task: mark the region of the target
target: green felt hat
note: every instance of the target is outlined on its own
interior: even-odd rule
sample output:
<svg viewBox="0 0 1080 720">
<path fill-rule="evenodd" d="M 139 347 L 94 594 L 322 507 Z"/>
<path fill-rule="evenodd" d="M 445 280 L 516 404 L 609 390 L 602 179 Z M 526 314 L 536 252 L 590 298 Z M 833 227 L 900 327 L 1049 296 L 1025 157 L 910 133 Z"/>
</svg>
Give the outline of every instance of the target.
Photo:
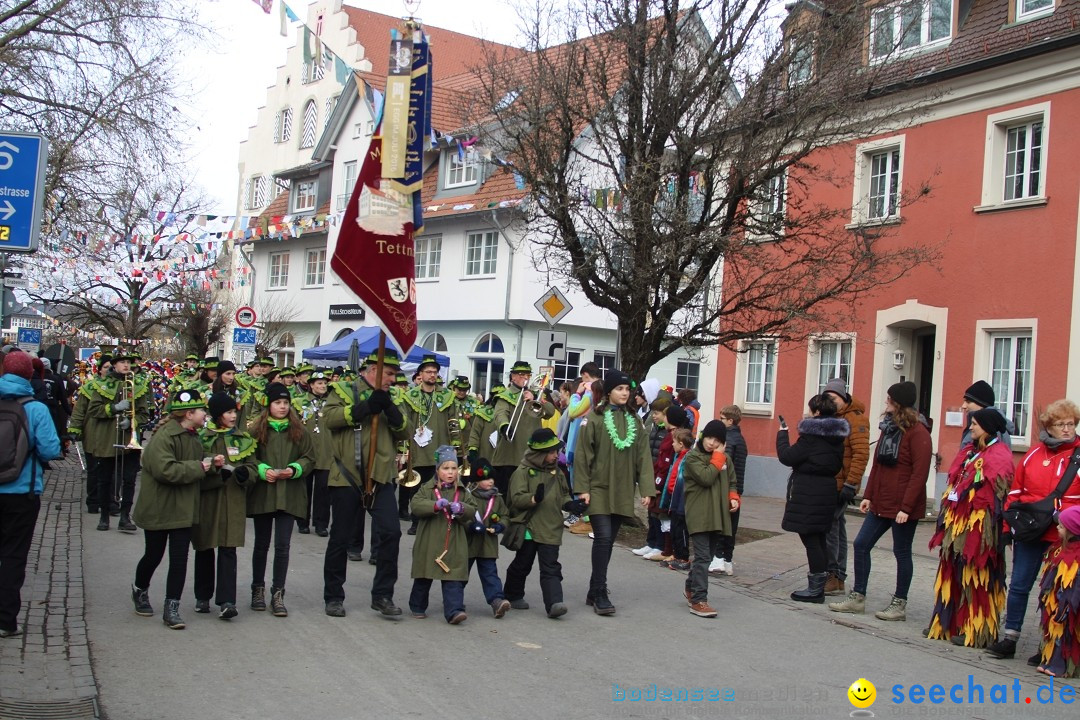
<svg viewBox="0 0 1080 720">
<path fill-rule="evenodd" d="M 191 388 L 178 390 L 170 399 L 168 411 L 182 411 L 194 409 L 206 408 L 207 405 L 205 400 L 197 389 Z"/>
<path fill-rule="evenodd" d="M 511 373 L 525 373 L 532 374 L 533 371 L 530 363 L 518 360 L 513 364 L 510 370 Z"/>
<path fill-rule="evenodd" d="M 531 450 L 548 450 L 559 447 L 563 444 L 550 428 L 540 428 L 533 433 L 529 439 L 528 444 Z"/>
<path fill-rule="evenodd" d="M 400 368 L 400 359 L 398 354 L 395 350 L 387 349 L 384 352 L 383 362 L 384 366 Z M 364 361 L 365 366 L 378 364 L 378 356 L 377 352 L 373 352 L 366 357 Z"/>
</svg>

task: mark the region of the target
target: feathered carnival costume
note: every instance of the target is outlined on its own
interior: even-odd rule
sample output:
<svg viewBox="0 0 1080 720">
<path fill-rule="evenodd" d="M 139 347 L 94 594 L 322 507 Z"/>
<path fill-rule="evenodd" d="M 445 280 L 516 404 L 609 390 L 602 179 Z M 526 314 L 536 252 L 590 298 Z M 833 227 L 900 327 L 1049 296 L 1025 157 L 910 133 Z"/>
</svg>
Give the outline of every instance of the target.
<svg viewBox="0 0 1080 720">
<path fill-rule="evenodd" d="M 1062 511 L 1059 517 L 1060 522 L 1073 537 L 1067 542 L 1052 547 L 1049 551 L 1040 586 L 1040 598 L 1039 603 L 1042 635 L 1040 671 L 1053 676 L 1074 678 L 1080 676 L 1080 589 L 1077 577 L 1080 569 L 1080 506 L 1072 506 Z"/>
</svg>

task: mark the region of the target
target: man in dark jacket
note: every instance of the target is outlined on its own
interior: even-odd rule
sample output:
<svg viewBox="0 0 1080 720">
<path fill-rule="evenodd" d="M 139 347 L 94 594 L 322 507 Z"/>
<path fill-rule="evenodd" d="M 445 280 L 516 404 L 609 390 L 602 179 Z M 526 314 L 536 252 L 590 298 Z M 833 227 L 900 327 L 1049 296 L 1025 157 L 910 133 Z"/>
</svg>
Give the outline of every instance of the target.
<svg viewBox="0 0 1080 720">
<path fill-rule="evenodd" d="M 729 405 L 720 410 L 720 419 L 727 428 L 726 455 L 731 459 L 736 479 L 736 489 L 739 496 L 743 498 L 747 447 L 739 426 L 741 419 L 741 408 L 736 405 Z M 719 553 L 710 563 L 709 572 L 733 575 L 733 554 L 741 507 L 731 512 L 731 534 L 722 537 L 719 546 Z"/>
</svg>

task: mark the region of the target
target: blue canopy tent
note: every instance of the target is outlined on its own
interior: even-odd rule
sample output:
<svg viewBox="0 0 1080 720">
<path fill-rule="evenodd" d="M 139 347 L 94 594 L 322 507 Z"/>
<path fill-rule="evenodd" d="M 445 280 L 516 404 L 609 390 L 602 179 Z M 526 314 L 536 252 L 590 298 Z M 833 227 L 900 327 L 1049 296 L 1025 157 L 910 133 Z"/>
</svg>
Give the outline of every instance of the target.
<svg viewBox="0 0 1080 720">
<path fill-rule="evenodd" d="M 380 328 L 376 327 L 361 327 L 351 333 L 328 344 L 302 350 L 302 358 L 309 361 L 329 360 L 343 362 L 348 360 L 354 341 L 356 344 L 358 353 L 361 359 L 378 350 Z M 415 345 L 403 360 L 407 364 L 417 364 L 427 355 L 434 355 L 442 368 L 448 368 L 450 363 L 448 356 L 430 351 Z M 386 349 L 397 349 L 388 336 L 386 343 Z"/>
</svg>

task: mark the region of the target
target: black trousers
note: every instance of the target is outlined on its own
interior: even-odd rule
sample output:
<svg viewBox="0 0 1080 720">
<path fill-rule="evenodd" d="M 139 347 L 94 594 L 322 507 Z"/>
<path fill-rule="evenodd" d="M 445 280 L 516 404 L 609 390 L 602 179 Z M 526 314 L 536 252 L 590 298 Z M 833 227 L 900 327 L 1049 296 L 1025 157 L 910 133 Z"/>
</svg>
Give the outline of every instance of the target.
<svg viewBox="0 0 1080 720">
<path fill-rule="evenodd" d="M 188 527 L 168 530 L 144 530 L 145 548 L 144 554 L 137 564 L 135 576 L 135 586 L 141 589 L 148 590 L 154 573 L 164 556 L 167 546 L 169 553 L 169 564 L 166 582 L 166 599 L 181 599 L 186 579 L 188 553 L 191 540 L 192 529 Z"/>
<path fill-rule="evenodd" d="M 685 514 L 679 513 L 671 513 L 671 533 L 674 559 L 682 561 L 688 561 L 690 557 L 689 550 L 690 537 L 688 533 Z"/>
<path fill-rule="evenodd" d="M 209 601 L 214 594 L 216 584 L 216 604 L 220 606 L 227 603 L 236 605 L 237 553 L 235 547 L 218 547 L 216 551 L 216 576 L 215 572 L 215 548 L 198 551 L 194 553 L 194 590 L 196 600 Z"/>
<path fill-rule="evenodd" d="M 252 586 L 261 586 L 265 585 L 265 573 L 271 537 L 273 533 L 275 551 L 272 572 L 272 587 L 284 588 L 288 570 L 291 541 L 295 517 L 281 510 L 271 513 L 266 513 L 252 516 L 255 537 L 252 555 Z"/>
<path fill-rule="evenodd" d="M 89 512 L 98 512 L 100 509 L 98 501 L 98 489 L 99 481 L 97 473 L 97 459 L 89 453 L 84 453 L 84 459 L 86 466 L 86 506 Z M 76 448 L 76 452 L 80 451 Z"/>
<path fill-rule="evenodd" d="M 112 498 L 114 491 L 114 483 L 119 481 L 121 485 L 120 504 L 121 512 L 130 513 L 134 500 L 136 477 L 141 467 L 141 454 L 137 452 L 122 452 L 117 455 L 97 458 L 99 483 L 98 488 L 99 507 L 103 511 L 108 509 L 100 506 L 104 498 Z"/>
<path fill-rule="evenodd" d="M 727 561 L 731 561 L 733 557 L 733 553 L 735 545 L 735 536 L 738 528 L 740 509 L 730 513 L 732 530 L 731 535 L 727 535 L 721 536 L 720 546 L 718 552 L 718 557 Z"/>
<path fill-rule="evenodd" d="M 329 475 L 329 470 L 316 470 L 303 477 L 307 489 L 308 505 L 305 517 L 296 519 L 297 528 L 308 528 L 312 523 L 317 528 L 329 528 L 330 511 L 329 500 L 327 494 L 327 483 Z"/>
<path fill-rule="evenodd" d="M 377 551 L 376 567 L 371 593 L 373 599 L 385 598 L 392 600 L 398 572 L 398 560 L 401 531 L 394 483 L 376 483 L 373 507 L 368 512 L 372 519 L 375 545 L 373 552 Z M 324 562 L 324 602 L 345 600 L 344 586 L 347 575 L 347 554 L 354 535 L 355 516 L 363 510 L 360 492 L 352 487 L 329 487 L 331 504 L 334 521 L 329 537 Z"/>
<path fill-rule="evenodd" d="M 591 554 L 592 566 L 589 588 L 590 592 L 607 589 L 607 571 L 612 552 L 614 540 L 618 533 L 624 518 L 619 515 L 599 515 L 591 514 L 590 519 L 593 529 L 594 537 Z"/>
<path fill-rule="evenodd" d="M 815 533 L 799 533 L 799 536 L 805 547 L 810 573 L 823 573 L 827 571 L 828 567 L 827 539 L 828 531 Z"/>
<path fill-rule="evenodd" d="M 495 486 L 500 495 L 504 498 L 508 500 L 508 492 L 510 479 L 517 468 L 516 464 L 508 466 L 496 466 L 492 467 Z"/>
<path fill-rule="evenodd" d="M 0 630 L 13 631 L 17 629 L 17 621 L 21 608 L 21 589 L 24 583 L 27 560 L 41 504 L 40 495 L 22 494 L 0 494 Z"/>
<path fill-rule="evenodd" d="M 523 598 L 526 580 L 531 571 L 535 559 L 539 557 L 540 585 L 545 608 L 549 611 L 553 604 L 563 602 L 563 598 L 561 565 L 558 559 L 561 546 L 537 543 L 532 540 L 526 540 L 508 567 L 506 573 L 506 581 L 503 588 L 506 599 L 517 600 Z"/>
</svg>

